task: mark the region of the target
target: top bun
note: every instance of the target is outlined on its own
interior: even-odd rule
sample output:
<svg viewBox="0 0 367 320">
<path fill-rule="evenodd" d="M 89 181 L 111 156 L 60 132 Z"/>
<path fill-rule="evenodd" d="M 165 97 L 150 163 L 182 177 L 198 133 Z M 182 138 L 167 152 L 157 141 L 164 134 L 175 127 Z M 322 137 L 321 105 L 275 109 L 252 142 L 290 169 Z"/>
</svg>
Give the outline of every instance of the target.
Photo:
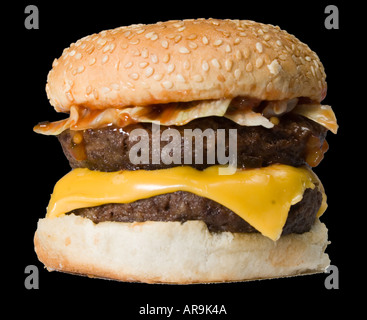
<svg viewBox="0 0 367 320">
<path fill-rule="evenodd" d="M 278 27 L 245 20 L 196 19 L 191 20 L 160 22 L 149 25 L 138 24 L 105 31 L 82 38 L 65 50 L 60 58 L 54 61 L 52 69 L 49 73 L 46 88 L 48 98 L 57 111 L 68 112 L 71 106 L 82 106 L 92 109 L 103 109 L 107 108 L 209 99 L 230 98 L 237 96 L 246 96 L 263 100 L 278 100 L 305 97 L 321 102 L 326 93 L 326 86 L 324 69 L 317 55 L 308 46 Z"/>
</svg>

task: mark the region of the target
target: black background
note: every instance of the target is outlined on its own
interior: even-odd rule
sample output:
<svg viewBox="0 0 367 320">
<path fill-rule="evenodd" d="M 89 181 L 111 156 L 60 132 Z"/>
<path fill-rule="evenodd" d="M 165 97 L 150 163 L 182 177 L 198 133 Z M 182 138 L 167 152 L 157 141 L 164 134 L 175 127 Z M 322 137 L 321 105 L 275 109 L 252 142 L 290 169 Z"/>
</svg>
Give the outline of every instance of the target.
<svg viewBox="0 0 367 320">
<path fill-rule="evenodd" d="M 164 316 L 139 316 L 139 307 L 147 305 L 168 306 L 183 310 L 186 304 L 216 304 L 225 306 L 228 315 L 210 315 L 214 319 L 244 319 L 250 316 L 263 317 L 267 316 L 292 317 L 322 315 L 336 316 L 342 311 L 354 312 L 363 305 L 358 299 L 364 294 L 356 291 L 364 288 L 365 264 L 360 257 L 365 253 L 363 240 L 365 176 L 362 151 L 365 147 L 363 132 L 366 112 L 363 100 L 363 77 L 356 79 L 365 73 L 363 18 L 355 18 L 364 9 L 348 1 L 295 1 L 291 2 L 277 1 L 153 1 L 61 1 L 19 1 L 2 12 L 3 24 L 10 17 L 8 24 L 4 26 L 3 67 L 6 77 L 6 106 L 2 105 L 3 117 L 2 154 L 6 191 L 3 204 L 12 203 L 9 210 L 3 210 L 3 252 L 8 254 L 2 260 L 3 278 L 6 283 L 7 300 L 13 314 L 27 312 L 41 318 L 56 316 L 113 316 L 117 319 L 163 319 Z M 70 169 L 56 138 L 35 134 L 31 128 L 40 121 L 63 119 L 49 104 L 45 91 L 46 78 L 54 58 L 59 57 L 64 49 L 83 36 L 124 25 L 200 17 L 246 19 L 278 25 L 309 45 L 320 57 L 327 75 L 328 93 L 323 103 L 331 105 L 336 114 L 340 128 L 337 135 L 327 134 L 330 148 L 321 164 L 314 170 L 323 182 L 328 198 L 328 209 L 321 219 L 328 227 L 331 244 L 327 249 L 332 264 L 339 268 L 339 289 L 326 290 L 324 283 L 327 274 L 241 283 L 206 285 L 157 285 L 122 283 L 46 271 L 38 260 L 33 248 L 33 238 L 38 219 L 43 217 L 54 185 Z M 39 30 L 28 30 L 24 27 L 25 7 L 31 3 L 39 8 Z M 328 30 L 324 27 L 325 7 L 329 4 L 337 5 L 339 12 L 339 30 Z M 24 285 L 26 265 L 36 265 L 39 270 L 39 289 L 27 290 Z M 171 318 L 179 319 L 204 317 L 174 314 Z M 16 174 L 8 175 L 14 167 Z M 357 88 L 356 82 L 362 84 L 361 88 Z"/>
</svg>

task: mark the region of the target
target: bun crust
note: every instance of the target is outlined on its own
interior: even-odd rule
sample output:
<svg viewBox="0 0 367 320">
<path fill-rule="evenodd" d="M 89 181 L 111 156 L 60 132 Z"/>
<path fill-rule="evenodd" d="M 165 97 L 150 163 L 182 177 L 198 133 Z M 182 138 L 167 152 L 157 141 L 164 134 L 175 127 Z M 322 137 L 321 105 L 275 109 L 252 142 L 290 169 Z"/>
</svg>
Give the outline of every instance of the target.
<svg viewBox="0 0 367 320">
<path fill-rule="evenodd" d="M 247 96 L 264 100 L 279 100 L 297 97 L 307 97 L 320 102 L 326 94 L 326 86 L 324 69 L 317 55 L 305 44 L 286 32 L 276 27 L 251 21 L 204 19 L 196 20 L 170 21 L 149 25 L 138 24 L 105 31 L 82 38 L 65 50 L 60 58 L 53 63 L 53 68 L 49 73 L 46 88 L 48 98 L 57 111 L 68 112 L 73 105 L 102 109 L 109 107 L 117 107 L 209 99 L 230 98 L 237 96 Z"/>
<path fill-rule="evenodd" d="M 330 263 L 328 255 L 324 253 L 327 243 L 327 229 L 318 219 L 310 232 L 282 236 L 276 243 L 259 234 L 237 234 L 228 232 L 218 233 L 210 233 L 202 221 L 189 221 L 182 224 L 178 222 L 160 222 L 126 223 L 106 222 L 95 224 L 88 219 L 72 215 L 56 218 L 40 219 L 34 240 L 38 257 L 50 271 L 54 270 L 96 277 L 123 281 L 155 283 L 174 283 L 183 284 L 239 281 L 290 276 L 312 273 L 323 272 Z"/>
</svg>

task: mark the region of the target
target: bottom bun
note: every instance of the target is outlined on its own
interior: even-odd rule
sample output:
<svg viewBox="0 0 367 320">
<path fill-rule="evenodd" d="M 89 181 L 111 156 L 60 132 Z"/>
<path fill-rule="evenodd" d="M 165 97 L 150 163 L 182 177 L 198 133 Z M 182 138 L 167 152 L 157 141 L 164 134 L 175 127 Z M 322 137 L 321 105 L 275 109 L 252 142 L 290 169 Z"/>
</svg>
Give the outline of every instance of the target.
<svg viewBox="0 0 367 320">
<path fill-rule="evenodd" d="M 95 225 L 91 220 L 73 215 L 66 215 L 61 217 L 40 219 L 34 239 L 36 252 L 39 259 L 50 271 L 54 270 L 102 278 L 133 282 L 160 283 L 176 283 L 183 284 L 239 281 L 281 277 L 322 272 L 329 266 L 330 260 L 324 252 L 327 245 L 327 228 L 318 219 L 310 231 L 302 234 L 292 234 L 284 236 L 275 242 L 257 233 L 245 234 L 225 232 L 219 233 L 210 233 L 202 221 L 174 222 L 149 222 L 139 223 L 103 222 Z"/>
</svg>

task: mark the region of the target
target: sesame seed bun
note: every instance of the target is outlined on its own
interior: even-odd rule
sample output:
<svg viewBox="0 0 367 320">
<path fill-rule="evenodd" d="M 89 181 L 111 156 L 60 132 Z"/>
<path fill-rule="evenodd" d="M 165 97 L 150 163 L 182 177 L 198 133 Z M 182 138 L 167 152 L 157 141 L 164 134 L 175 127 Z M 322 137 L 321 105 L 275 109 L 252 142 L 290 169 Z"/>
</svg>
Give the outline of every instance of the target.
<svg viewBox="0 0 367 320">
<path fill-rule="evenodd" d="M 278 100 L 305 97 L 321 102 L 326 93 L 326 86 L 324 69 L 318 57 L 308 46 L 278 27 L 249 21 L 205 19 L 196 20 L 171 21 L 148 25 L 139 24 L 105 31 L 82 38 L 65 50 L 60 58 L 54 61 L 46 87 L 48 98 L 57 111 L 69 112 L 72 105 L 79 105 L 93 109 L 100 109 L 133 105 L 141 105 L 209 99 L 230 98 L 237 96 L 247 96 L 264 100 Z"/>
</svg>

